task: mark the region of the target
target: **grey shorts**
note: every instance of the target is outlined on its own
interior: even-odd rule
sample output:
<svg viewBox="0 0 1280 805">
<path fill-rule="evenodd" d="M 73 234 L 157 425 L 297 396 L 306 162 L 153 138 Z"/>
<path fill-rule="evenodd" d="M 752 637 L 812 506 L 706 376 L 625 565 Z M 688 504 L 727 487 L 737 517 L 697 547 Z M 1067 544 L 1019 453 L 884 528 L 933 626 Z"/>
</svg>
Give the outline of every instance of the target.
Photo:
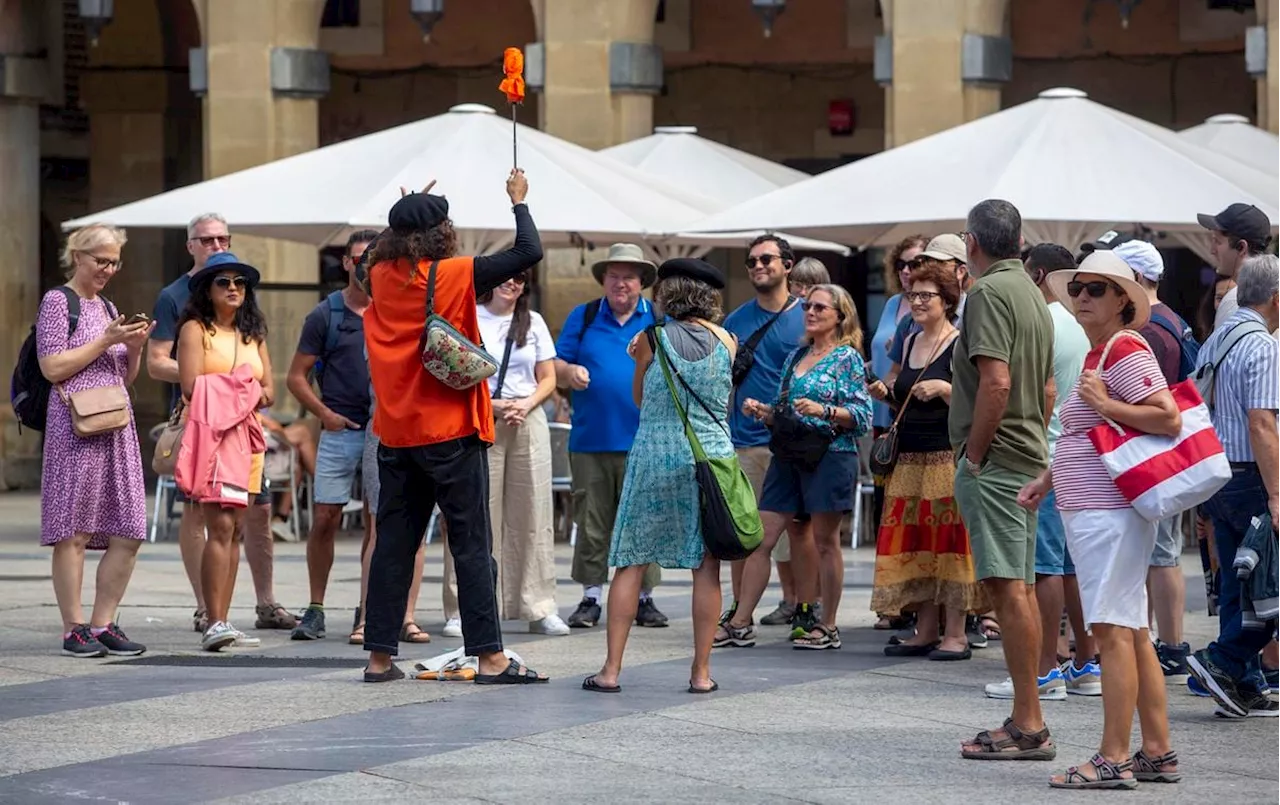
<svg viewBox="0 0 1280 805">
<path fill-rule="evenodd" d="M 368 504 L 370 513 L 376 517 L 380 488 L 380 483 L 377 456 L 377 450 L 380 440 L 374 433 L 372 427 L 372 419 L 365 431 L 365 440 L 362 458 L 362 476 L 363 498 Z"/>
<path fill-rule="evenodd" d="M 1182 528 L 1182 515 L 1178 514 L 1166 519 L 1158 521 L 1155 546 L 1150 559 L 1150 567 L 1178 567 L 1184 543 Z"/>
</svg>

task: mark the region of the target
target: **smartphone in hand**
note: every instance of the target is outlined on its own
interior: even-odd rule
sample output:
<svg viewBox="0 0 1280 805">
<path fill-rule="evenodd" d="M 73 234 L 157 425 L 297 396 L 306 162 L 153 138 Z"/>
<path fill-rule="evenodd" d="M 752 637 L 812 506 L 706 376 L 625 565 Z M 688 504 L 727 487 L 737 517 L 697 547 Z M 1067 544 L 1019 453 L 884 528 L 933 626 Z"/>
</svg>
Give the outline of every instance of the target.
<svg viewBox="0 0 1280 805">
<path fill-rule="evenodd" d="M 145 323 L 150 321 L 150 317 L 143 313 L 136 313 L 129 317 L 125 323 L 126 326 L 130 326 L 141 323 Z"/>
</svg>

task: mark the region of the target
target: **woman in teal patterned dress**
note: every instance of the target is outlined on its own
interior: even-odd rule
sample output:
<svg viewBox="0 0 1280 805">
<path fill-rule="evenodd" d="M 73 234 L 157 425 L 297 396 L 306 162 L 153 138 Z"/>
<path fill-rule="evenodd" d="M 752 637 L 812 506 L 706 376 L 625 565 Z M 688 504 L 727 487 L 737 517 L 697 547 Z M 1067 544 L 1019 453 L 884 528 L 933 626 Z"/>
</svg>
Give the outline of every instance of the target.
<svg viewBox="0 0 1280 805">
<path fill-rule="evenodd" d="M 705 551 L 700 525 L 698 490 L 692 452 L 671 394 L 645 333 L 640 333 L 628 348 L 636 363 L 632 392 L 640 409 L 640 426 L 630 452 L 612 538 L 609 564 L 616 569 L 609 591 L 606 660 L 600 672 L 584 679 L 583 689 L 595 692 L 619 692 L 618 679 L 646 565 L 656 563 L 664 568 L 693 570 L 692 612 L 695 647 L 688 692 L 705 693 L 718 688 L 710 676 L 709 659 L 721 605 L 720 563 Z M 731 369 L 737 346 L 732 336 L 716 324 L 722 317 L 720 292 L 726 284 L 721 270 L 701 260 L 674 258 L 661 266 L 653 300 L 667 318 L 654 334 L 671 367 L 678 396 L 694 431 L 708 457 L 732 457 L 735 452 L 726 427 L 731 389 Z M 674 376 L 676 371 L 696 393 L 701 403 Z"/>
</svg>

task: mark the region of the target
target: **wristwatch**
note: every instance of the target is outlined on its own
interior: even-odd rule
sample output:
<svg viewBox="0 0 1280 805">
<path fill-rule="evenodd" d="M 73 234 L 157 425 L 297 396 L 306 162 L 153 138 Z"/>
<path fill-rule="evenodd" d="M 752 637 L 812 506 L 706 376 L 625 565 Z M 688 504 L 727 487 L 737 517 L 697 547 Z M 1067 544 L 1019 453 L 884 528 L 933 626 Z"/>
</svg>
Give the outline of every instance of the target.
<svg viewBox="0 0 1280 805">
<path fill-rule="evenodd" d="M 973 474 L 977 474 L 982 470 L 982 465 L 974 462 L 966 455 L 963 459 L 967 469 Z"/>
</svg>

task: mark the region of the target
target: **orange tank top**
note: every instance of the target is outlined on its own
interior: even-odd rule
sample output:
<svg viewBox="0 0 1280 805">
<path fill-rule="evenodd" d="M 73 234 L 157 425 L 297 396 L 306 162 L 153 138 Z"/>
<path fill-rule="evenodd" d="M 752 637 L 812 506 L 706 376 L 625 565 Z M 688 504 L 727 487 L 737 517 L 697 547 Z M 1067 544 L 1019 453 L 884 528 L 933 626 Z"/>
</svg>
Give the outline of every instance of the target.
<svg viewBox="0 0 1280 805">
<path fill-rule="evenodd" d="M 493 415 L 487 383 L 482 382 L 466 390 L 455 390 L 437 381 L 422 365 L 419 344 L 425 322 L 426 285 L 430 261 L 420 261 L 410 280 L 410 260 L 403 259 L 375 264 L 368 274 L 373 301 L 363 320 L 371 378 L 377 402 L 373 428 L 387 447 L 407 447 L 434 444 L 474 435 L 491 444 L 494 439 Z M 472 257 L 458 257 L 441 260 L 437 266 L 434 310 L 477 345 L 481 342 L 477 313 Z"/>
</svg>

